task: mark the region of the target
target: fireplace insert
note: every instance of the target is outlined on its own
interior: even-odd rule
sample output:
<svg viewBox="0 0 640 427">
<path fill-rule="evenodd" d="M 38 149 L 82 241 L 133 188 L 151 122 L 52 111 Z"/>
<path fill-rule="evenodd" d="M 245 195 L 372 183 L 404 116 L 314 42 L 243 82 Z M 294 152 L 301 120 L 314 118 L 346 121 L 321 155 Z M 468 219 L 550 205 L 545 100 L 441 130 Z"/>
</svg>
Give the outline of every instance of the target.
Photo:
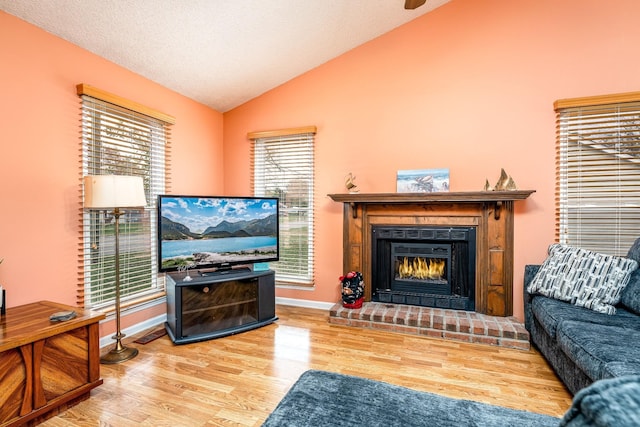
<svg viewBox="0 0 640 427">
<path fill-rule="evenodd" d="M 475 311 L 476 227 L 399 226 L 372 226 L 372 301 Z"/>
</svg>

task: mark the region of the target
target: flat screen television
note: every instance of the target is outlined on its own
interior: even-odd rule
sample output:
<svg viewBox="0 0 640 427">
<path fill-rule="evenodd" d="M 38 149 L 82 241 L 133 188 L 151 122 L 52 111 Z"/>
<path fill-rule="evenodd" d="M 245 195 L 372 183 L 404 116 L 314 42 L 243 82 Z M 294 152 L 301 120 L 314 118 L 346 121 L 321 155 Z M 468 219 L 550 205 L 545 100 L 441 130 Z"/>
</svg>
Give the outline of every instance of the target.
<svg viewBox="0 0 640 427">
<path fill-rule="evenodd" d="M 262 197 L 195 196 L 160 195 L 157 200 L 158 218 L 158 247 L 159 271 L 164 272 L 195 268 L 199 269 L 212 268 L 219 270 L 226 270 L 236 266 L 275 261 L 279 260 L 279 198 Z"/>
</svg>

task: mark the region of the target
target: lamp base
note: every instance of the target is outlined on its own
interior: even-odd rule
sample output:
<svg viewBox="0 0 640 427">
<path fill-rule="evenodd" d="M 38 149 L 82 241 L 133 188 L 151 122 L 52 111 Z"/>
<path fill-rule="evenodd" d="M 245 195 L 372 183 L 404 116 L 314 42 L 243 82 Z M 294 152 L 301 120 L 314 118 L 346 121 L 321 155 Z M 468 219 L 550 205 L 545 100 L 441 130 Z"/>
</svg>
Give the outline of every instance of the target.
<svg viewBox="0 0 640 427">
<path fill-rule="evenodd" d="M 117 340 L 115 347 L 110 351 L 101 357 L 100 363 L 105 364 L 115 364 L 123 362 L 131 359 L 138 355 L 138 349 L 134 348 L 128 348 L 123 346 L 119 337 Z"/>
</svg>

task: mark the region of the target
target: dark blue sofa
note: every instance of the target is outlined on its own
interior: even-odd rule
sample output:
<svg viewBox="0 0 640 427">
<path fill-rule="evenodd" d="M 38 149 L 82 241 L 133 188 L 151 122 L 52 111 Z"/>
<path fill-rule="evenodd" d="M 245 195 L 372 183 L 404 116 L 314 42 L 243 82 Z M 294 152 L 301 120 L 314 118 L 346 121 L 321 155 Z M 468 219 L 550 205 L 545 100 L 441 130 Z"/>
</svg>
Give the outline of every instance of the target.
<svg viewBox="0 0 640 427">
<path fill-rule="evenodd" d="M 614 315 L 603 314 L 564 302 L 538 295 L 532 295 L 527 292 L 527 288 L 539 269 L 540 265 L 527 265 L 525 269 L 524 286 L 524 304 L 525 326 L 530 334 L 532 344 L 541 352 L 570 391 L 574 394 L 598 380 L 640 374 L 640 269 L 633 272 L 629 283 L 623 291 Z M 640 238 L 629 251 L 627 257 L 640 261 Z"/>
</svg>

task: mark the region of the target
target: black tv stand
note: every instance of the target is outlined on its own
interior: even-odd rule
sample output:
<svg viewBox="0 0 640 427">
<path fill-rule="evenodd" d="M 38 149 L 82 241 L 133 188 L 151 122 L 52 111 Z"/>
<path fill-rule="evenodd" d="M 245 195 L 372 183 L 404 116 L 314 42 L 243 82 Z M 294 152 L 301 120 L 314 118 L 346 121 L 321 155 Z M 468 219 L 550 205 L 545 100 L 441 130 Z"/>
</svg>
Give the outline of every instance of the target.
<svg viewBox="0 0 640 427">
<path fill-rule="evenodd" d="M 202 277 L 221 275 L 236 274 L 246 274 L 252 272 L 251 268 L 247 267 L 239 267 L 235 268 L 222 268 L 211 270 L 197 270 L 197 274 Z"/>
<path fill-rule="evenodd" d="M 236 268 L 219 271 L 187 272 L 168 273 L 166 278 L 167 298 L 167 320 L 165 328 L 172 341 L 177 344 L 182 344 L 223 337 L 267 325 L 277 320 L 275 313 L 275 274 L 272 270 L 258 271 L 242 268 Z"/>
</svg>

